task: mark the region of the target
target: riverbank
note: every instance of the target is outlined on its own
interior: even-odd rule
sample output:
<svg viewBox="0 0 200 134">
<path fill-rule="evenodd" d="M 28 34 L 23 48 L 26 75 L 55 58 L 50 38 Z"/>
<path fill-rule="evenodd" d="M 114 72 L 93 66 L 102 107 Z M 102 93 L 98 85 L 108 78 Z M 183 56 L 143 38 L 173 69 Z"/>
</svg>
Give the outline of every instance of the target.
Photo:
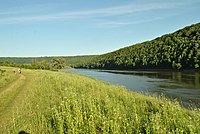
<svg viewBox="0 0 200 134">
<path fill-rule="evenodd" d="M 24 70 L 22 74 L 24 78 L 19 77 L 21 82 L 20 86 L 12 89 L 18 93 L 12 97 L 11 101 L 16 103 L 9 103 L 9 106 L 5 106 L 4 111 L 10 110 L 10 112 L 4 114 L 11 119 L 4 124 L 2 119 L 0 126 L 1 126 L 0 133 L 17 133 L 22 130 L 31 133 L 112 133 L 183 133 L 181 132 L 190 133 L 198 133 L 200 130 L 200 110 L 198 109 L 188 110 L 181 107 L 178 103 L 170 101 L 162 97 L 154 98 L 156 97 L 148 97 L 128 90 L 122 87 L 116 86 L 85 76 L 72 73 L 45 71 Z M 7 105 L 6 103 L 1 105 Z"/>
<path fill-rule="evenodd" d="M 157 72 L 135 71 L 131 71 L 133 72 L 116 70 L 115 71 L 103 70 L 96 70 L 80 69 L 76 69 L 74 70 L 65 70 L 68 72 L 72 72 L 85 75 L 91 77 L 107 82 L 117 85 L 119 85 L 123 86 L 132 91 L 135 92 L 141 93 L 149 96 L 156 96 L 163 95 L 168 98 L 172 100 L 177 100 L 181 105 L 182 106 L 188 108 L 188 109 L 193 108 L 200 108 L 200 84 L 199 77 L 200 79 L 200 74 L 195 72 L 194 73 L 172 72 Z"/>
</svg>

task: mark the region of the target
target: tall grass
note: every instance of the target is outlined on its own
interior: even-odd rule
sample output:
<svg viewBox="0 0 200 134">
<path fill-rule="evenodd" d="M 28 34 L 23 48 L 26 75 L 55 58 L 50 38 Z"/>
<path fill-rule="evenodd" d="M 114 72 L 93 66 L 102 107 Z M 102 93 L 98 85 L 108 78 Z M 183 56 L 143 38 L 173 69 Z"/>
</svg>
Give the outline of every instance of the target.
<svg viewBox="0 0 200 134">
<path fill-rule="evenodd" d="M 34 74 L 34 78 L 26 76 L 29 80 L 24 91 L 26 95 L 18 109 L 13 115 L 13 119 L 9 126 L 5 127 L 1 132 L 13 133 L 17 133 L 22 130 L 32 133 L 56 133 L 60 134 L 65 133 L 163 133 L 196 133 L 200 132 L 200 109 L 189 110 L 182 108 L 178 103 L 174 103 L 163 98 L 162 97 L 158 98 L 144 96 L 130 91 L 122 87 L 116 86 L 106 83 L 84 76 L 79 75 L 72 73 L 62 73 L 46 71 L 27 71 L 27 74 Z"/>
<path fill-rule="evenodd" d="M 2 91 L 5 86 L 7 86 L 18 78 L 19 78 L 19 75 L 15 75 L 13 72 L 12 74 L 10 70 L 6 70 L 8 71 L 4 73 L 1 75 L 0 73 L 0 93 Z"/>
</svg>

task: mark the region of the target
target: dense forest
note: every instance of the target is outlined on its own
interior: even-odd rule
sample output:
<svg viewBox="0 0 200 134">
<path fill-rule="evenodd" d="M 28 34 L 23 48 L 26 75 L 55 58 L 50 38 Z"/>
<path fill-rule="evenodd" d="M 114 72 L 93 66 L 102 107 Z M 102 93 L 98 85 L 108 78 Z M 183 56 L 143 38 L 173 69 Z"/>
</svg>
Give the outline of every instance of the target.
<svg viewBox="0 0 200 134">
<path fill-rule="evenodd" d="M 128 70 L 139 69 L 199 69 L 200 65 L 200 22 L 184 28 L 173 33 L 164 35 L 163 36 L 150 41 L 148 41 L 130 46 L 125 48 L 120 49 L 116 51 L 95 57 L 93 59 L 89 64 L 80 64 L 75 67 L 80 68 L 103 69 L 124 69 Z"/>
</svg>

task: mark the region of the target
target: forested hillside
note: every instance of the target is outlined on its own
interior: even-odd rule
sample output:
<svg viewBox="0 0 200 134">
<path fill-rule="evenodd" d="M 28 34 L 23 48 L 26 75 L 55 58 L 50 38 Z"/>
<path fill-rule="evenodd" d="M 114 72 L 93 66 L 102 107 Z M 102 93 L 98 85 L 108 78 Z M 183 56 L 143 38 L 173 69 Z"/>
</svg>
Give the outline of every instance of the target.
<svg viewBox="0 0 200 134">
<path fill-rule="evenodd" d="M 184 28 L 173 33 L 164 35 L 164 36 L 155 39 L 151 41 L 148 41 L 130 46 L 119 50 L 96 57 L 93 61 L 88 64 L 83 64 L 76 67 L 83 68 L 87 68 L 110 69 L 130 69 L 128 70 L 135 69 L 199 69 L 200 63 L 200 23 L 199 23 Z"/>
</svg>

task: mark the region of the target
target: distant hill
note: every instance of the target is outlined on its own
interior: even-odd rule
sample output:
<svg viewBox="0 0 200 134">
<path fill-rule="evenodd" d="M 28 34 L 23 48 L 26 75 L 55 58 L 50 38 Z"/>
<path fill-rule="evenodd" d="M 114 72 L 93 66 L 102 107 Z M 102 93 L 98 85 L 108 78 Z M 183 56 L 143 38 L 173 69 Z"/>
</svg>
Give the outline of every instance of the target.
<svg viewBox="0 0 200 134">
<path fill-rule="evenodd" d="M 52 59 L 57 57 L 0 57 L 0 63 L 3 62 L 13 63 L 18 64 L 33 64 L 31 63 L 38 61 L 36 62 L 46 61 L 51 62 Z M 60 56 L 66 60 L 66 64 L 69 66 L 76 66 L 80 64 L 85 64 L 91 61 L 92 58 L 97 57 L 94 55 L 87 55 L 83 56 Z"/>
<path fill-rule="evenodd" d="M 76 66 L 80 68 L 103 69 L 126 69 L 130 70 L 137 69 L 199 69 L 200 67 L 200 22 L 184 28 L 173 33 L 164 35 L 153 40 L 144 42 L 120 49 L 116 51 L 98 56 L 93 59 L 89 64 L 84 64 Z"/>
</svg>

